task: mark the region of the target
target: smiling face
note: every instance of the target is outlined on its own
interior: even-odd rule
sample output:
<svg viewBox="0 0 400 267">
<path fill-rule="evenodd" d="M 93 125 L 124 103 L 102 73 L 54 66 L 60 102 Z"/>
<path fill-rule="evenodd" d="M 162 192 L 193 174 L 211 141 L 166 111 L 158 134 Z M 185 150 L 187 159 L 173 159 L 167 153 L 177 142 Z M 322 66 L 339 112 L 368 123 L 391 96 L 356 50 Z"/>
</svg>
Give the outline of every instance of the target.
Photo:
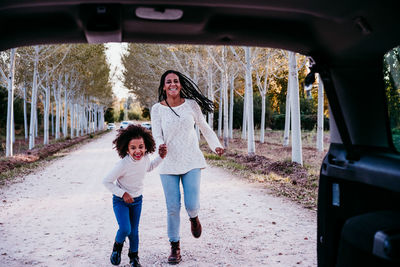
<svg viewBox="0 0 400 267">
<path fill-rule="evenodd" d="M 145 144 L 143 138 L 139 138 L 137 139 L 132 139 L 128 144 L 128 153 L 132 158 L 136 160 L 140 160 L 145 154 L 146 150 Z"/>
<path fill-rule="evenodd" d="M 175 98 L 180 96 L 180 92 L 182 87 L 180 83 L 179 77 L 175 74 L 173 73 L 169 73 L 165 78 L 163 90 L 166 92 L 168 98 L 169 97 Z"/>
</svg>

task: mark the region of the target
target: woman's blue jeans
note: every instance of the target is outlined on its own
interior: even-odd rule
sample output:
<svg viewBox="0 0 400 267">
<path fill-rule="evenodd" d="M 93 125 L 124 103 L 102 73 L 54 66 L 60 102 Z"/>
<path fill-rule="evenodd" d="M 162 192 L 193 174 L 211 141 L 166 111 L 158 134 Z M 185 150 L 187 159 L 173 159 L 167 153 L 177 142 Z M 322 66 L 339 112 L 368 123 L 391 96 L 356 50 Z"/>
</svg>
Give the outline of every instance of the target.
<svg viewBox="0 0 400 267">
<path fill-rule="evenodd" d="M 124 202 L 123 198 L 113 195 L 113 208 L 117 222 L 118 222 L 119 228 L 116 235 L 115 242 L 123 244 L 127 236 L 130 242 L 130 252 L 137 252 L 139 244 L 139 230 L 138 232 L 140 218 L 141 214 L 142 204 L 142 196 L 134 198 L 134 202 L 129 204 Z"/>
<path fill-rule="evenodd" d="M 193 169 L 185 174 L 177 175 L 162 174 L 160 175 L 166 201 L 167 211 L 168 236 L 170 242 L 176 242 L 180 240 L 180 213 L 181 203 L 180 180 L 182 183 L 185 207 L 190 218 L 193 218 L 197 216 L 200 208 L 200 200 L 199 196 L 200 191 L 201 169 Z"/>
</svg>

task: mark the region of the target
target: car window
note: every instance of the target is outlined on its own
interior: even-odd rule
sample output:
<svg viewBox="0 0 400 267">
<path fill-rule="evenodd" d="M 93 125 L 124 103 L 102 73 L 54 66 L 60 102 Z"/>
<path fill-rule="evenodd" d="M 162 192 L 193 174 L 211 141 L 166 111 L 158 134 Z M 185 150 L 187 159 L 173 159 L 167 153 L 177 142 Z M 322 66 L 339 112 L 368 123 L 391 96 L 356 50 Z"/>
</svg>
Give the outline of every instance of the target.
<svg viewBox="0 0 400 267">
<path fill-rule="evenodd" d="M 384 59 L 384 81 L 387 99 L 389 117 L 391 129 L 393 140 L 394 145 L 399 152 L 400 150 L 400 46 L 397 46 L 385 54 Z"/>
</svg>

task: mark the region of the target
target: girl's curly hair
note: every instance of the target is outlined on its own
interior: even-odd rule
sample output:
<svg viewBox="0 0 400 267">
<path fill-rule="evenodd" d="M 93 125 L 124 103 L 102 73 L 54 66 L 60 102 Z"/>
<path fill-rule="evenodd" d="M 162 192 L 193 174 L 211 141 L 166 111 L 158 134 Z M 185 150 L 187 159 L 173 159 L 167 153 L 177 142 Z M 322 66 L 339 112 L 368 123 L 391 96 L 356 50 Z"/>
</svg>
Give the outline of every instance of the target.
<svg viewBox="0 0 400 267">
<path fill-rule="evenodd" d="M 113 148 L 115 148 L 121 158 L 125 157 L 128 151 L 128 144 L 132 139 L 136 139 L 143 138 L 146 150 L 146 154 L 154 152 L 156 147 L 155 142 L 150 131 L 143 127 L 139 125 L 131 125 L 124 129 L 119 129 L 117 136 L 113 142 Z"/>
</svg>

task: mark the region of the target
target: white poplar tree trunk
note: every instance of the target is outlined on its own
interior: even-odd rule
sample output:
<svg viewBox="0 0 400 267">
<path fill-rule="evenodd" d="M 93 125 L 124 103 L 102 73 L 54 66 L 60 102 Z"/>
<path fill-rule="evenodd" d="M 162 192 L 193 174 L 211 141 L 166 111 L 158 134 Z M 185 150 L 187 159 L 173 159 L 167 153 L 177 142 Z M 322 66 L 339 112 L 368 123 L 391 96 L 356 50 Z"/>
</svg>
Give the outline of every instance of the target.
<svg viewBox="0 0 400 267">
<path fill-rule="evenodd" d="M 218 123 L 218 129 L 217 134 L 218 132 L 218 137 L 221 137 L 222 135 L 222 124 L 223 106 L 223 76 L 224 78 L 222 71 L 221 73 L 221 77 L 219 93 L 219 106 Z"/>
<path fill-rule="evenodd" d="M 323 135 L 324 133 L 324 89 L 322 80 L 319 74 L 318 77 L 318 81 L 319 79 L 318 86 L 318 102 L 317 123 L 317 141 L 316 146 L 317 150 L 322 152 L 324 149 Z"/>
<path fill-rule="evenodd" d="M 16 143 L 15 142 L 15 118 L 14 113 L 14 109 L 13 107 L 13 112 L 11 129 L 12 144 Z"/>
<path fill-rule="evenodd" d="M 33 149 L 35 145 L 35 127 L 37 123 L 36 118 L 36 113 L 37 93 L 37 81 L 38 71 L 39 51 L 39 46 L 35 46 L 34 48 L 35 52 L 34 63 L 34 71 L 33 75 L 32 92 L 30 121 L 29 138 L 29 149 Z"/>
<path fill-rule="evenodd" d="M 290 85 L 291 79 L 288 79 L 287 91 L 285 109 L 285 126 L 284 131 L 283 146 L 287 147 L 288 146 L 289 146 L 290 135 L 290 131 L 291 113 L 291 87 Z"/>
<path fill-rule="evenodd" d="M 54 93 L 54 94 L 56 105 L 56 115 L 55 132 L 55 138 L 56 140 L 60 139 L 60 121 L 61 113 L 60 115 L 61 107 L 61 82 L 59 79 L 58 83 L 58 87 L 53 90 L 57 90 Z"/>
<path fill-rule="evenodd" d="M 245 79 L 248 98 L 247 96 L 247 114 L 248 136 L 248 154 L 250 155 L 254 155 L 255 153 L 255 146 L 254 131 L 253 98 L 253 92 L 252 77 L 251 52 L 250 47 L 245 47 L 244 50 L 245 50 L 246 72 L 246 77 Z"/>
<path fill-rule="evenodd" d="M 229 138 L 232 139 L 233 139 L 233 117 L 234 99 L 234 82 L 235 78 L 233 74 L 232 74 L 230 78 L 230 96 L 229 117 Z"/>
<path fill-rule="evenodd" d="M 27 114 L 26 97 L 26 86 L 24 86 L 23 89 L 23 104 L 24 120 L 24 134 L 25 140 L 28 140 L 28 131 L 27 118 Z"/>
<path fill-rule="evenodd" d="M 14 156 L 13 155 L 13 125 L 14 117 L 13 119 L 14 113 L 13 103 L 14 97 L 14 74 L 15 66 L 16 50 L 14 47 L 10 52 L 10 63 L 8 79 L 8 103 L 7 112 L 6 143 L 6 157 Z"/>
<path fill-rule="evenodd" d="M 261 107 L 262 107 L 261 114 L 260 137 L 260 143 L 264 143 L 265 137 L 265 124 L 266 104 L 266 96 L 268 88 L 268 84 L 269 72 L 268 68 L 269 64 L 269 59 L 270 55 L 269 53 L 266 57 L 266 63 L 264 69 L 265 72 L 263 85 L 262 83 L 261 85 L 261 78 L 257 71 L 257 82 L 262 100 Z"/>
<path fill-rule="evenodd" d="M 247 121 L 247 104 L 248 106 L 247 101 L 248 96 L 247 89 L 247 83 L 245 86 L 245 90 L 243 102 L 243 109 L 242 126 L 242 133 L 241 137 L 242 139 L 246 139 L 247 137 L 247 126 L 248 128 Z"/>
<path fill-rule="evenodd" d="M 66 86 L 64 89 L 64 110 L 63 115 L 64 115 L 62 131 L 63 129 L 63 136 L 65 139 L 68 135 L 67 131 L 68 115 L 68 97 L 69 99 L 67 88 L 66 90 Z"/>
<path fill-rule="evenodd" d="M 208 78 L 208 97 L 213 103 L 214 101 L 214 97 L 213 80 L 213 76 L 212 69 L 213 68 L 209 67 Z M 208 113 L 208 123 L 211 129 L 214 130 L 213 123 L 214 117 L 214 113 L 213 111 Z"/>
<path fill-rule="evenodd" d="M 73 102 L 71 99 L 70 104 L 70 124 L 71 122 L 70 127 L 70 135 L 71 139 L 74 138 L 74 134 L 75 120 L 75 111 Z"/>
<path fill-rule="evenodd" d="M 261 95 L 262 99 L 262 103 L 261 118 L 260 135 L 260 143 L 264 143 L 265 129 L 265 120 L 266 106 L 265 108 L 266 102 L 266 94 L 262 93 Z"/>
<path fill-rule="evenodd" d="M 94 110 L 93 114 L 94 118 L 93 129 L 94 127 L 94 132 L 97 132 L 98 130 L 98 113 L 99 113 L 98 109 L 98 105 L 96 103 L 94 106 Z"/>
<path fill-rule="evenodd" d="M 55 135 L 54 130 L 54 104 L 53 106 L 50 102 L 49 108 L 50 106 L 51 116 L 51 134 L 54 138 L 54 133 Z"/>
<path fill-rule="evenodd" d="M 36 101 L 35 116 L 35 138 L 39 136 L 38 133 L 38 126 L 39 122 L 38 118 L 37 105 L 37 101 Z"/>
<path fill-rule="evenodd" d="M 80 126 L 79 128 L 80 118 L 80 107 L 78 103 L 78 99 L 77 97 L 76 101 L 74 109 L 75 109 L 75 134 L 74 134 L 77 138 L 79 135 L 79 130 Z"/>
<path fill-rule="evenodd" d="M 300 121 L 300 115 L 299 94 L 298 75 L 297 71 L 297 67 L 296 54 L 293 52 L 289 52 L 289 79 L 291 79 L 290 83 L 291 93 L 291 115 L 292 121 L 291 119 L 292 131 L 292 162 L 296 162 L 303 166 L 302 153 L 301 128 Z"/>
<path fill-rule="evenodd" d="M 45 95 L 44 114 L 44 144 L 49 144 L 49 119 L 50 93 L 50 87 L 47 85 L 45 89 Z"/>
<path fill-rule="evenodd" d="M 228 90 L 228 75 L 226 57 L 226 51 L 225 47 L 223 47 L 222 52 L 222 63 L 223 69 L 222 78 L 223 100 L 223 130 L 224 147 L 227 148 L 229 144 L 229 117 Z"/>
</svg>

